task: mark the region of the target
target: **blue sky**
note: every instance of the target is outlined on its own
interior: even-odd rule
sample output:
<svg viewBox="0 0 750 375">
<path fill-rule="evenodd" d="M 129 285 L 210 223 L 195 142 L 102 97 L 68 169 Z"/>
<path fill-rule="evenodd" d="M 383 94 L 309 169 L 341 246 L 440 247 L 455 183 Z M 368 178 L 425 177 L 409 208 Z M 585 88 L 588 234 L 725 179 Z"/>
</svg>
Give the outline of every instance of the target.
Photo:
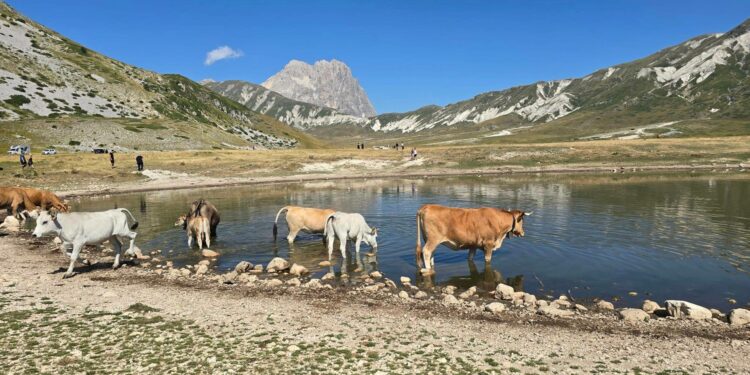
<svg viewBox="0 0 750 375">
<path fill-rule="evenodd" d="M 9 4 L 33 19 L 93 49 L 124 62 L 163 73 L 179 73 L 196 80 L 211 78 L 218 80 L 239 79 L 260 83 L 281 69 L 291 58 L 311 62 L 321 59 L 339 59 L 350 66 L 379 113 L 407 111 L 429 104 L 445 104 L 469 98 L 480 93 L 538 81 L 581 76 L 603 67 L 639 58 L 700 34 L 727 31 L 750 17 L 750 1 L 691 1 L 471 1 L 322 1 L 136 0 L 118 1 L 88 0 L 9 0 Z M 241 52 L 241 56 L 205 65 L 207 52 L 222 46 Z"/>
</svg>

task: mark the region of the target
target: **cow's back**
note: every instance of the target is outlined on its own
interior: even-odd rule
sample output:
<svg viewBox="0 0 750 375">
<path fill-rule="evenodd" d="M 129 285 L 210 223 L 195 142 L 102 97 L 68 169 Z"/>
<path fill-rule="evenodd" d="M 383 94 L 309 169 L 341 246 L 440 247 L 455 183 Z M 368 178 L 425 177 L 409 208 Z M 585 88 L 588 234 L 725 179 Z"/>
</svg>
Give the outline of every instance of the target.
<svg viewBox="0 0 750 375">
<path fill-rule="evenodd" d="M 449 241 L 457 247 L 464 248 L 481 247 L 488 242 L 494 243 L 500 235 L 501 228 L 510 224 L 504 224 L 504 219 L 497 209 L 491 208 L 456 208 L 437 205 L 424 205 L 418 210 L 422 224 L 423 234 L 426 240 L 442 242 Z"/>
<path fill-rule="evenodd" d="M 331 215 L 335 213 L 335 211 L 331 209 L 324 209 L 293 206 L 289 206 L 287 210 L 286 218 L 288 225 L 300 228 L 304 228 L 309 231 L 314 232 L 323 232 L 326 224 L 326 219 Z"/>
<path fill-rule="evenodd" d="M 109 239 L 114 235 L 124 235 L 128 233 L 129 229 L 126 216 L 120 209 L 113 209 L 111 210 L 96 212 L 85 212 L 63 213 L 57 214 L 57 219 L 62 229 L 61 237 L 67 241 L 81 240 L 89 244 L 101 243 Z"/>
</svg>

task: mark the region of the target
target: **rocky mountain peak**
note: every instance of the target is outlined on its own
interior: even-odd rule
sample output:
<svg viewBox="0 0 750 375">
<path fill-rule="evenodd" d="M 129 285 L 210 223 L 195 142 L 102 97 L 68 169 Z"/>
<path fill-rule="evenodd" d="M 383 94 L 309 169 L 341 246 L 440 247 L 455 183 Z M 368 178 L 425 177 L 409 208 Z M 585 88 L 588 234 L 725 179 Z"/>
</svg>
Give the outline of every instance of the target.
<svg viewBox="0 0 750 375">
<path fill-rule="evenodd" d="M 286 97 L 295 100 L 335 109 L 343 113 L 360 117 L 370 117 L 376 115 L 375 110 L 366 93 L 352 73 L 350 68 L 344 63 L 335 59 L 330 61 L 322 60 L 318 61 L 311 65 L 303 61 L 293 60 L 286 64 L 283 70 L 266 80 L 261 85 Z"/>
</svg>

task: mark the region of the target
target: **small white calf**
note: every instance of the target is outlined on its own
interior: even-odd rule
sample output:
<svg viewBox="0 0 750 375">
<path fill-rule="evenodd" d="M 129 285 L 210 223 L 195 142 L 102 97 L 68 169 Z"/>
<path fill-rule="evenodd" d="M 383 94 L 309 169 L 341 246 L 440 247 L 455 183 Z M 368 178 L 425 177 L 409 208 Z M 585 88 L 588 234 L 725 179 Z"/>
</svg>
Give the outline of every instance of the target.
<svg viewBox="0 0 750 375">
<path fill-rule="evenodd" d="M 372 247 L 375 252 L 377 249 L 377 229 L 369 226 L 366 222 L 363 216 L 357 213 L 349 213 L 337 212 L 328 216 L 326 220 L 326 225 L 324 233 L 326 237 L 328 250 L 329 260 L 331 260 L 333 251 L 334 240 L 338 238 L 340 245 L 340 251 L 343 259 L 346 259 L 346 244 L 348 239 L 355 240 L 355 250 L 358 255 L 360 248 L 361 241 L 363 241 Z"/>
<path fill-rule="evenodd" d="M 62 278 L 73 277 L 74 265 L 84 245 L 99 245 L 109 240 L 116 252 L 113 269 L 119 268 L 122 245 L 117 236 L 130 238 L 130 246 L 127 253 L 134 254 L 134 241 L 137 233 L 132 231 L 137 228 L 138 223 L 130 212 L 126 209 L 115 209 L 99 212 L 57 213 L 54 209 L 50 211 L 41 211 L 36 214 L 36 227 L 32 233 L 32 237 L 41 237 L 45 235 L 55 233 L 63 242 L 63 248 L 72 245 L 73 249 L 71 254 L 65 253 L 71 257 L 69 268 Z M 132 219 L 133 224 L 129 225 L 128 218 Z"/>
</svg>

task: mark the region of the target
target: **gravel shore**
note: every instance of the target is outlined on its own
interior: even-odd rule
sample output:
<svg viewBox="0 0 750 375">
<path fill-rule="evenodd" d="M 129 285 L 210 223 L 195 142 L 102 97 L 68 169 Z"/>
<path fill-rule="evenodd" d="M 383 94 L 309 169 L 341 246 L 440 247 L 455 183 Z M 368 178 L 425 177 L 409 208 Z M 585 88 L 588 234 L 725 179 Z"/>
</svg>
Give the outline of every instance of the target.
<svg viewBox="0 0 750 375">
<path fill-rule="evenodd" d="M 291 276 L 271 276 L 264 274 L 253 282 L 222 283 L 222 274 L 176 276 L 155 259 L 130 262 L 128 266 L 112 271 L 108 255 L 85 253 L 95 264 L 76 268 L 82 273 L 64 281 L 59 268 L 67 265 L 67 259 L 49 239 L 34 240 L 23 234 L 0 237 L 0 275 L 2 287 L 0 297 L 0 367 L 3 373 L 41 372 L 224 373 L 236 372 L 267 373 L 339 373 L 343 372 L 386 373 L 521 373 L 525 374 L 612 373 L 750 373 L 750 327 L 729 327 L 726 323 L 660 319 L 625 324 L 613 311 L 598 311 L 592 305 L 589 311 L 562 318 L 541 316 L 534 310 L 510 307 L 497 315 L 482 311 L 483 301 L 471 298 L 454 305 L 445 305 L 440 292 L 431 291 L 425 300 L 403 297 L 415 295 L 410 288 L 372 290 L 366 281 L 352 287 L 324 282 L 318 289 L 293 285 Z"/>
</svg>

